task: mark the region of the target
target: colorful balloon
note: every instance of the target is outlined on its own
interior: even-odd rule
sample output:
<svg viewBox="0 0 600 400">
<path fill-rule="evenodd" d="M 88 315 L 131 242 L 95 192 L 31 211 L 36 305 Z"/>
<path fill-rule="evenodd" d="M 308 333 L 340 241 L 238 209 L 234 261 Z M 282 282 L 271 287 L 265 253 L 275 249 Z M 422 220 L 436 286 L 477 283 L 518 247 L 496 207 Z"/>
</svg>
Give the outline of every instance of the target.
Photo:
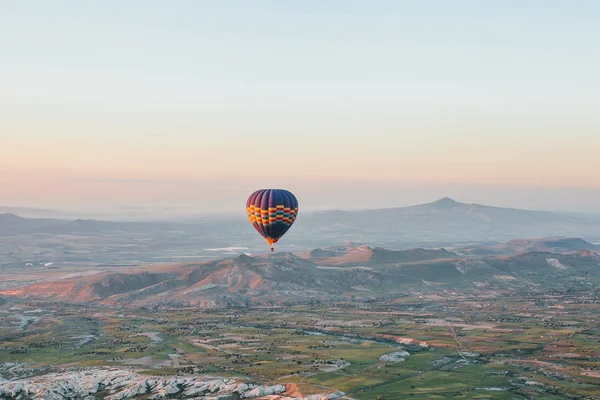
<svg viewBox="0 0 600 400">
<path fill-rule="evenodd" d="M 249 221 L 254 227 L 265 239 L 270 246 L 272 251 L 274 251 L 273 245 L 287 232 L 294 222 L 297 216 L 298 210 L 298 202 L 294 194 L 286 190 L 280 189 L 261 189 L 251 194 L 248 199 L 246 205 L 246 209 Z"/>
</svg>

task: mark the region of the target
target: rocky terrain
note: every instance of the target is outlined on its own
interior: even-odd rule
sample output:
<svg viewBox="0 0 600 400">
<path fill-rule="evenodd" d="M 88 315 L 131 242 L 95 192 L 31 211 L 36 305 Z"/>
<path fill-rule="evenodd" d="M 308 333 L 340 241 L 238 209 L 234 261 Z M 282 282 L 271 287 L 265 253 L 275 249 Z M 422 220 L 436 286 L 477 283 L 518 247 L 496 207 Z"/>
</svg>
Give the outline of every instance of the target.
<svg viewBox="0 0 600 400">
<path fill-rule="evenodd" d="M 461 254 L 480 255 L 506 254 L 506 255 L 530 252 L 570 253 L 584 250 L 593 251 L 600 251 L 600 245 L 593 244 L 580 238 L 569 238 L 557 237 L 555 238 L 514 239 L 504 243 L 499 243 L 483 244 L 468 246 L 458 246 L 455 250 Z"/>
<path fill-rule="evenodd" d="M 351 297 L 364 300 L 390 298 L 410 291 L 465 290 L 483 285 L 504 289 L 512 287 L 541 286 L 549 288 L 567 285 L 597 285 L 600 278 L 600 256 L 596 253 L 584 250 L 562 254 L 537 251 L 507 256 L 460 257 L 455 253 L 442 249 L 433 250 L 417 249 L 394 251 L 366 246 L 342 247 L 320 249 L 304 254 L 280 253 L 254 257 L 242 254 L 236 257 L 200 262 L 130 268 L 123 271 L 110 271 L 8 288 L 0 290 L 0 296 L 11 298 L 41 299 L 70 302 L 98 301 L 105 304 L 142 305 L 178 304 L 209 307 L 233 305 L 254 305 L 295 304 L 316 301 L 335 301 Z"/>
<path fill-rule="evenodd" d="M 351 243 L 347 245 L 332 247 L 324 249 L 315 249 L 301 256 L 309 259 L 314 262 L 329 265 L 336 265 L 353 266 L 366 265 L 373 266 L 435 260 L 456 258 L 460 257 L 455 253 L 442 249 L 429 249 L 417 248 L 397 251 L 393 250 L 389 250 L 379 247 L 365 246 L 356 246 Z"/>
<path fill-rule="evenodd" d="M 368 400 L 398 398 L 457 398 L 514 399 L 561 398 L 598 399 L 599 389 L 600 329 L 596 321 L 600 310 L 597 256 L 590 253 L 563 254 L 537 253 L 481 259 L 457 259 L 438 261 L 442 265 L 451 265 L 460 276 L 469 277 L 471 288 L 458 290 L 429 281 L 430 292 L 399 283 L 396 292 L 377 294 L 383 299 L 368 301 L 356 300 L 356 294 L 338 295 L 338 300 L 311 301 L 295 305 L 260 303 L 260 295 L 238 304 L 231 295 L 223 305 L 182 307 L 177 303 L 138 307 L 116 295 L 88 302 L 63 301 L 60 297 L 12 296 L 0 308 L 0 398 L 71 398 L 79 400 L 130 398 L 211 398 L 318 399 L 343 397 Z M 392 276 L 391 271 L 407 268 L 414 273 L 428 264 L 405 264 L 370 267 L 313 265 L 309 260 L 280 254 L 269 261 L 259 257 L 244 257 L 246 268 L 264 280 L 251 283 L 274 287 L 273 300 L 284 295 L 284 271 L 272 265 L 292 261 L 301 269 L 294 277 L 310 271 L 335 271 L 328 282 L 342 289 L 348 283 L 333 278 L 357 269 Z M 228 265 L 240 263 L 235 258 L 205 263 L 218 271 Z M 176 274 L 181 266 L 157 266 L 154 273 Z M 237 281 L 219 288 L 224 297 Z M 138 298 L 141 305 L 153 296 Z M 111 292 L 109 287 L 101 286 L 104 294 Z M 167 290 L 165 296 L 177 294 Z"/>
<path fill-rule="evenodd" d="M 117 400 L 137 398 L 158 399 L 172 398 L 189 399 L 219 399 L 229 395 L 241 398 L 251 398 L 290 400 L 295 398 L 286 394 L 294 388 L 287 385 L 277 384 L 269 386 L 246 383 L 236 379 L 205 376 L 154 376 L 142 375 L 129 369 L 107 368 L 75 368 L 60 370 L 49 368 L 35 369 L 26 364 L 0 364 L 0 373 L 20 377 L 7 380 L 0 376 L 0 398 L 43 400 L 61 400 L 66 398 L 92 400 L 98 398 L 109 400 Z M 306 399 L 317 400 L 339 397 L 334 394 L 311 395 Z"/>
</svg>

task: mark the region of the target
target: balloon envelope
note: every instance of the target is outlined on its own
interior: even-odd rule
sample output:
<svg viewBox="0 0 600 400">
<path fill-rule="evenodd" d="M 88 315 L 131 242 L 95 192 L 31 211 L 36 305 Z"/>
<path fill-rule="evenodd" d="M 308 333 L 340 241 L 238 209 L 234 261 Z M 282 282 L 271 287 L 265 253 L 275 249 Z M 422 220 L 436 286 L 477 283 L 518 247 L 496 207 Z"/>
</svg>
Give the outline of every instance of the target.
<svg viewBox="0 0 600 400">
<path fill-rule="evenodd" d="M 249 196 L 246 205 L 246 209 L 249 221 L 254 227 L 265 239 L 273 252 L 273 244 L 277 242 L 289 229 L 295 221 L 298 211 L 298 202 L 294 194 L 286 190 L 280 189 L 262 189 L 256 191 Z"/>
</svg>

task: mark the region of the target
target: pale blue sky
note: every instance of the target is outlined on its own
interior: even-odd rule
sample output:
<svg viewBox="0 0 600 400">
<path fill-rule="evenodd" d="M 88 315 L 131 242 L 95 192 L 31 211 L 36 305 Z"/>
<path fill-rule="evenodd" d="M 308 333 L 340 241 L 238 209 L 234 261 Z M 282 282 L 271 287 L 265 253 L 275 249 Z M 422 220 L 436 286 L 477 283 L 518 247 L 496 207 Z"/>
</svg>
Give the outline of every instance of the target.
<svg viewBox="0 0 600 400">
<path fill-rule="evenodd" d="M 325 190 L 329 199 L 344 194 L 358 183 L 394 195 L 357 196 L 357 202 L 343 201 L 344 207 L 375 207 L 427 199 L 433 190 L 459 193 L 465 201 L 491 200 L 481 194 L 490 187 L 501 189 L 503 205 L 574 209 L 573 190 L 585 191 L 585 207 L 600 210 L 600 164 L 600 2 L 596 1 L 241 1 L 20 1 L 0 1 L 0 179 L 5 197 L 0 203 L 63 206 L 97 203 L 197 204 L 204 208 L 233 208 L 251 188 L 281 186 L 305 195 L 303 203 L 313 207 L 336 206 L 315 194 Z M 531 197 L 541 188 L 554 191 L 565 187 L 564 195 L 550 199 Z M 43 200 L 35 195 L 42 187 L 46 195 Z M 413 188 L 410 196 L 402 196 L 406 186 Z M 164 181 L 172 188 L 165 195 Z"/>
</svg>

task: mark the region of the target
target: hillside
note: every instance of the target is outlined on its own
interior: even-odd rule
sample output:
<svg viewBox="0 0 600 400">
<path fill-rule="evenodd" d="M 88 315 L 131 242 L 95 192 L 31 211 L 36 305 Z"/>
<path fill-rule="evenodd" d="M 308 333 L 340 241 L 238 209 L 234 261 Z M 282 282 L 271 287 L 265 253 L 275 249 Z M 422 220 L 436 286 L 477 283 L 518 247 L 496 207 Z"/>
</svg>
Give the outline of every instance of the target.
<svg viewBox="0 0 600 400">
<path fill-rule="evenodd" d="M 377 258 L 391 263 L 386 257 L 397 258 L 396 263 L 420 261 L 430 258 L 430 254 L 419 255 L 417 248 L 424 246 L 431 248 L 458 248 L 463 243 L 489 243 L 489 246 L 523 237 L 547 237 L 583 238 L 600 241 L 600 217 L 593 215 L 577 215 L 521 210 L 462 203 L 446 198 L 431 203 L 409 207 L 360 211 L 305 212 L 277 245 L 278 251 L 301 253 L 313 250 L 313 259 L 341 257 L 338 263 L 351 263 L 353 256 L 357 263 L 377 264 Z M 253 255 L 264 254 L 266 249 L 264 241 L 247 221 L 241 211 L 239 216 L 206 218 L 193 222 L 115 222 L 84 219 L 73 220 L 44 218 L 38 219 L 23 218 L 14 214 L 0 214 L 0 270 L 26 268 L 32 265 L 53 263 L 56 268 L 72 262 L 81 265 L 136 265 L 159 262 L 175 263 L 187 260 L 230 257 L 242 251 Z M 501 248 L 462 249 L 458 252 L 464 255 L 512 254 L 529 251 L 546 251 L 562 253 L 566 250 L 594 249 L 591 245 L 563 242 L 553 244 L 513 243 Z M 413 254 L 397 254 L 380 252 L 371 259 L 368 255 L 346 254 L 335 246 L 353 247 L 341 244 L 349 241 L 371 244 L 390 249 L 412 249 Z M 452 254 L 439 254 L 436 258 L 453 257 Z"/>
<path fill-rule="evenodd" d="M 138 305 L 197 305 L 210 307 L 231 304 L 283 304 L 304 303 L 312 301 L 332 301 L 351 297 L 359 299 L 393 298 L 414 290 L 427 291 L 446 289 L 466 291 L 484 283 L 499 288 L 531 286 L 557 287 L 575 282 L 597 285 L 600 280 L 600 255 L 585 251 L 568 254 L 558 254 L 535 252 L 506 257 L 493 257 L 481 259 L 461 258 L 445 250 L 433 251 L 418 249 L 404 252 L 360 247 L 347 250 L 346 255 L 365 254 L 365 263 L 345 255 L 319 259 L 317 263 L 307 255 L 303 258 L 290 253 L 277 253 L 273 255 L 254 257 L 243 255 L 227 259 L 131 269 L 125 272 L 106 272 L 88 276 L 44 282 L 18 288 L 5 289 L 0 296 L 73 302 L 98 301 L 109 304 Z"/>
<path fill-rule="evenodd" d="M 68 214 L 57 210 L 49 209 L 45 209 L 24 207 L 4 206 L 0 206 L 0 214 L 15 214 L 23 217 L 32 218 L 68 218 Z"/>
<path fill-rule="evenodd" d="M 554 228 L 545 231 L 567 231 L 576 230 L 585 231 L 592 229 L 600 235 L 600 229 L 597 225 L 600 220 L 600 216 L 593 214 L 571 214 L 497 207 L 477 204 L 459 203 L 447 197 L 430 203 L 406 207 L 391 208 L 356 211 L 339 211 L 305 212 L 296 225 L 301 229 L 310 229 L 313 234 L 347 227 L 349 232 L 381 232 L 414 230 L 418 233 L 436 227 L 444 227 L 448 232 L 438 232 L 440 237 L 457 232 L 461 232 L 473 228 L 484 231 L 492 227 L 497 228 L 540 231 L 542 226 L 531 226 L 541 223 L 545 228 L 554 224 Z M 214 222 L 209 219 L 187 223 L 175 222 L 113 222 L 84 219 L 23 218 L 11 213 L 0 213 L 0 236 L 18 233 L 36 233 L 50 231 L 54 233 L 65 233 L 108 230 L 145 231 L 150 228 L 179 229 L 190 230 Z M 239 227 L 240 220 L 233 215 L 229 217 L 219 217 L 219 221 L 226 227 Z M 512 233 L 513 237 L 524 237 L 536 235 L 524 235 L 517 231 Z"/>
<path fill-rule="evenodd" d="M 397 251 L 393 250 L 388 250 L 380 247 L 362 246 L 354 246 L 352 244 L 348 246 L 340 246 L 315 249 L 304 255 L 312 260 L 322 265 L 333 265 L 356 266 L 362 265 L 375 267 L 383 265 L 413 263 L 422 261 L 455 258 L 460 257 L 456 254 L 443 249 L 429 249 L 417 248 Z"/>
<path fill-rule="evenodd" d="M 591 251 L 600 251 L 600 246 L 591 243 L 579 238 L 562 238 L 557 238 L 516 239 L 503 243 L 486 244 L 467 246 L 460 246 L 456 248 L 456 251 L 462 254 L 477 255 L 508 254 L 517 254 L 531 252 L 546 252 L 562 254 L 584 250 Z"/>
<path fill-rule="evenodd" d="M 600 217 L 596 215 L 574 215 L 570 214 L 497 207 L 475 204 L 459 203 L 447 197 L 431 203 L 406 207 L 346 212 L 338 211 L 327 211 L 304 216 L 307 225 L 322 223 L 322 230 L 352 233 L 359 239 L 366 232 L 379 234 L 377 243 L 388 244 L 391 237 L 404 237 L 406 242 L 410 242 L 409 238 L 432 241 L 454 243 L 458 240 L 480 241 L 493 240 L 508 240 L 518 237 L 540 237 L 547 236 L 549 232 L 558 236 L 584 236 L 600 238 Z"/>
</svg>

